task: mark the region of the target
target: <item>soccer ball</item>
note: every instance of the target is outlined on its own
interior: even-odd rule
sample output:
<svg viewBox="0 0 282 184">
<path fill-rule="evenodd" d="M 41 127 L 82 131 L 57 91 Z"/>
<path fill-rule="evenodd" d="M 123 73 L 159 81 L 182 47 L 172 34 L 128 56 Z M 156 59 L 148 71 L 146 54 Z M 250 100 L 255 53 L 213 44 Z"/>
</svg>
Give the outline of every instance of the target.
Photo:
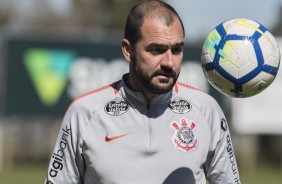
<svg viewBox="0 0 282 184">
<path fill-rule="evenodd" d="M 278 45 L 274 37 L 266 27 L 255 21 L 248 19 L 232 19 L 218 25 L 208 36 L 205 41 L 202 49 L 201 62 L 204 73 L 209 82 L 215 89 L 228 96 L 241 98 L 248 97 L 258 94 L 269 86 L 274 80 L 279 68 L 280 60 L 280 53 Z"/>
</svg>

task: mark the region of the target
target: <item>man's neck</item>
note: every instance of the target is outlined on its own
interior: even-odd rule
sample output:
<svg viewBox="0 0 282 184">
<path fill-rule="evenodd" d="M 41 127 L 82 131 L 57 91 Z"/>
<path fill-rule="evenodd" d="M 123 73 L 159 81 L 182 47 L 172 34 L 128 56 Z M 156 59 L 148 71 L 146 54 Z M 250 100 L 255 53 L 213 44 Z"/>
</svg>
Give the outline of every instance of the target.
<svg viewBox="0 0 282 184">
<path fill-rule="evenodd" d="M 132 80 L 132 76 L 131 78 L 130 75 L 126 78 L 128 79 L 125 79 L 125 82 L 127 86 L 128 87 L 132 90 L 137 92 L 141 92 L 143 94 L 147 101 L 153 98 L 156 94 L 149 91 L 141 85 L 138 81 Z"/>
</svg>

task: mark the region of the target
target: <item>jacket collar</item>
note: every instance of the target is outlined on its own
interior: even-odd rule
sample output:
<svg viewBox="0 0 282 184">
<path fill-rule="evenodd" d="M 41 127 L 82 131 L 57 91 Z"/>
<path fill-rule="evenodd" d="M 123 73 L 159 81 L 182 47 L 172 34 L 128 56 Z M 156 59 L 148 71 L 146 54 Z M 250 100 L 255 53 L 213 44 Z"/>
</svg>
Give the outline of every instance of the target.
<svg viewBox="0 0 282 184">
<path fill-rule="evenodd" d="M 119 85 L 120 92 L 122 96 L 125 100 L 133 101 L 137 101 L 141 103 L 146 104 L 150 103 L 150 105 L 160 105 L 167 104 L 170 100 L 171 99 L 176 88 L 176 85 L 173 89 L 166 93 L 162 94 L 156 94 L 153 98 L 148 101 L 141 92 L 134 91 L 131 89 L 126 85 L 126 81 L 128 77 L 128 73 L 126 74 L 124 74 L 121 81 Z"/>
</svg>

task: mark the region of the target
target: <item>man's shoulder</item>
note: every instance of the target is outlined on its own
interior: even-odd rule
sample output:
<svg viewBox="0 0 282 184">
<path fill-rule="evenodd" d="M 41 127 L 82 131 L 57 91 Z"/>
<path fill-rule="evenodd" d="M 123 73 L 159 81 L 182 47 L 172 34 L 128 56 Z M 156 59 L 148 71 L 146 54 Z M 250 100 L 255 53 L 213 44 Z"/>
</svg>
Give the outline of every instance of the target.
<svg viewBox="0 0 282 184">
<path fill-rule="evenodd" d="M 81 127 L 85 127 L 90 121 L 91 117 L 92 117 L 94 112 L 97 112 L 104 108 L 105 104 L 113 98 L 115 98 L 115 97 L 118 92 L 118 90 L 116 84 L 118 83 L 113 83 L 109 85 L 108 85 L 95 89 L 94 89 L 79 96 L 75 99 L 73 101 L 69 106 L 64 115 L 63 121 L 66 125 L 71 124 L 72 127 L 77 127 L 75 128 L 80 129 Z"/>
<path fill-rule="evenodd" d="M 120 82 L 121 81 L 117 81 L 117 82 L 94 89 L 87 92 L 75 98 L 71 104 L 70 103 L 70 107 L 74 106 L 77 107 L 88 107 L 90 106 L 94 108 L 95 107 L 97 107 L 106 102 L 106 101 L 111 99 L 111 97 L 115 98 L 114 97 L 118 92 L 118 85 Z"/>
<path fill-rule="evenodd" d="M 194 93 L 205 96 L 211 96 L 206 92 L 204 92 L 204 91 L 197 88 L 186 83 L 178 81 L 175 86 L 176 86 L 176 90 L 178 90 L 181 94 L 181 92 L 185 93 L 190 92 L 190 93 Z"/>
<path fill-rule="evenodd" d="M 176 84 L 176 90 L 179 95 L 180 93 L 182 97 L 183 96 L 190 99 L 191 100 L 195 102 L 193 103 L 201 103 L 205 104 L 210 103 L 216 103 L 215 99 L 209 94 L 206 92 L 197 88 L 186 83 L 180 82 L 178 81 Z"/>
</svg>

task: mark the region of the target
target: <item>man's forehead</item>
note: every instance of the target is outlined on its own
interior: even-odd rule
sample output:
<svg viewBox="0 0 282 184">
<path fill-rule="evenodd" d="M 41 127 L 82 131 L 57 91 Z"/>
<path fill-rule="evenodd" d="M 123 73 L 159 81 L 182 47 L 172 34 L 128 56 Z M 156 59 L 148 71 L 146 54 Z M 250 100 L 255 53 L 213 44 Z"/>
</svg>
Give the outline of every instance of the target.
<svg viewBox="0 0 282 184">
<path fill-rule="evenodd" d="M 142 35 L 142 37 L 140 41 L 144 43 L 146 45 L 153 45 L 158 46 L 156 45 L 163 46 L 168 46 L 170 47 L 176 45 L 183 45 L 184 41 L 184 36 L 183 38 L 182 34 L 171 35 L 166 32 L 167 33 L 160 33 L 146 34 Z"/>
<path fill-rule="evenodd" d="M 148 38 L 144 38 L 140 40 L 145 47 L 153 46 L 156 47 L 167 47 L 171 48 L 172 47 L 183 46 L 184 44 L 184 40 L 183 38 L 175 39 L 177 38 L 173 39 L 157 39 L 159 38 L 152 39 Z"/>
<path fill-rule="evenodd" d="M 173 22 L 170 24 L 169 25 L 164 22 L 160 19 L 155 17 L 153 18 L 148 17 L 146 18 L 145 18 L 142 26 L 141 27 L 141 35 L 145 37 L 154 37 L 163 37 L 161 36 L 168 37 L 176 37 L 183 38 L 184 40 L 184 35 L 181 23 L 177 18 L 174 18 Z"/>
</svg>

